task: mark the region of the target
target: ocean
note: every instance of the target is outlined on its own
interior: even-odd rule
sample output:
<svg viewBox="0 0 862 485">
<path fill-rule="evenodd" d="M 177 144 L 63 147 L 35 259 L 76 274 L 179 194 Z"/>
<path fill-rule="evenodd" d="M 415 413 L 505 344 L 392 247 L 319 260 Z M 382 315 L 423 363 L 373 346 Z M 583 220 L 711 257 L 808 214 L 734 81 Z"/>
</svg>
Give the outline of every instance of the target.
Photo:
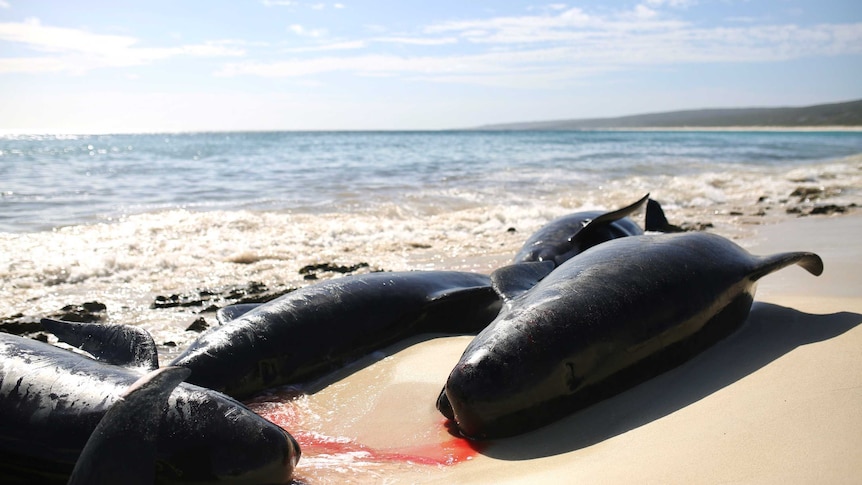
<svg viewBox="0 0 862 485">
<path fill-rule="evenodd" d="M 625 206 L 647 193 L 662 203 L 671 223 L 710 226 L 709 230 L 737 238 L 756 225 L 804 215 L 820 205 L 845 210 L 862 202 L 862 132 L 699 131 L 455 132 L 338 132 L 196 133 L 73 136 L 0 136 L 0 316 L 49 314 L 68 304 L 97 301 L 107 305 L 107 322 L 139 324 L 155 334 L 157 342 L 178 344 L 160 349 L 170 356 L 197 336 L 184 330 L 202 308 L 152 308 L 155 297 L 261 281 L 270 289 L 308 284 L 299 270 L 309 264 L 362 265 L 366 270 L 459 269 L 486 272 L 507 261 L 531 232 L 555 217 L 574 211 Z"/>
</svg>

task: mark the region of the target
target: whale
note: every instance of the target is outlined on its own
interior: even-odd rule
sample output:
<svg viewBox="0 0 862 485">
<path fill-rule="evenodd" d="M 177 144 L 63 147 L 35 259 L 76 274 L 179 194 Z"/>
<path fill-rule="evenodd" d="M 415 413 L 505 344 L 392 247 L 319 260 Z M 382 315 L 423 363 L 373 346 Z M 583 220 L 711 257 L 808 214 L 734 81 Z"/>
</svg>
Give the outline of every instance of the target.
<svg viewBox="0 0 862 485">
<path fill-rule="evenodd" d="M 352 275 L 313 284 L 257 306 L 245 305 L 237 310 L 220 312 L 221 325 L 207 330 L 169 365 L 191 369 L 188 382 L 223 392 L 238 398 L 244 398 L 270 387 L 307 382 L 393 343 L 420 333 L 476 333 L 493 320 L 501 306 L 501 299 L 492 287 L 488 275 L 453 271 L 409 271 Z"/>
<path fill-rule="evenodd" d="M 558 266 L 578 254 L 598 244 L 614 239 L 645 234 L 643 230 L 629 216 L 646 204 L 645 231 L 662 232 L 681 232 L 679 228 L 669 223 L 659 203 L 646 195 L 639 200 L 625 207 L 609 212 L 594 210 L 577 212 L 560 217 L 551 221 L 532 233 L 515 255 L 512 262 L 517 263 L 540 261 L 552 261 Z"/>
<path fill-rule="evenodd" d="M 436 406 L 462 436 L 475 439 L 492 439 L 517 435 L 542 427 L 577 410 L 625 390 L 685 362 L 737 330 L 747 318 L 759 279 L 788 265 L 797 264 L 815 276 L 823 272 L 822 258 L 811 252 L 792 252 L 756 257 L 723 236 L 706 233 L 679 233 L 675 234 L 653 234 L 615 239 L 595 246 L 556 267 L 552 261 L 521 263 L 501 268 L 491 274 L 493 284 L 505 300 L 498 317 L 472 340 L 449 375 Z"/>
<path fill-rule="evenodd" d="M 144 376 L 149 363 L 139 362 L 139 369 L 108 363 L 51 344 L 0 332 L 0 474 L 6 483 L 66 483 L 95 429 L 128 389 Z M 224 394 L 183 382 L 174 387 L 154 420 L 151 414 L 135 417 L 154 429 L 155 458 L 142 458 L 147 468 L 153 459 L 156 483 L 289 483 L 301 453 L 298 444 L 288 432 L 252 412 L 241 403 Z"/>
<path fill-rule="evenodd" d="M 118 483 L 126 485 L 150 485 L 155 483 L 156 441 L 158 427 L 171 393 L 190 373 L 188 369 L 173 367 L 166 367 L 153 370 L 136 381 L 118 397 L 101 419 L 89 437 L 73 469 L 67 485 L 108 485 Z"/>
</svg>

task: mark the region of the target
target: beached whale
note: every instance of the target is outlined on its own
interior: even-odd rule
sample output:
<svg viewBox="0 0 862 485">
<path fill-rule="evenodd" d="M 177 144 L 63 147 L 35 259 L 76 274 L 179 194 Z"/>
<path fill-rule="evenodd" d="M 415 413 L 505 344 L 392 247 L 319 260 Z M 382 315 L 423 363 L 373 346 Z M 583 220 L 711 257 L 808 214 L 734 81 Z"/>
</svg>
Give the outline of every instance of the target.
<svg viewBox="0 0 862 485">
<path fill-rule="evenodd" d="M 0 475 L 5 483 L 65 483 L 94 430 L 124 392 L 142 376 L 142 371 L 109 364 L 36 340 L 0 333 Z M 257 415 L 231 397 L 183 382 L 173 390 L 167 401 L 167 409 L 158 419 L 155 440 L 156 482 L 163 483 L 288 483 L 300 454 L 299 446 L 288 433 Z M 136 419 L 150 419 L 146 415 Z"/>
<path fill-rule="evenodd" d="M 492 274 L 493 283 L 506 300 L 498 317 L 471 342 L 452 371 L 436 404 L 440 412 L 455 422 L 462 435 L 478 439 L 504 437 L 529 431 L 558 419 L 578 409 L 643 382 L 691 358 L 739 328 L 750 311 L 757 280 L 794 262 L 816 276 L 822 272 L 823 263 L 816 254 L 804 252 L 785 253 L 762 257 L 753 256 L 733 242 L 718 235 L 702 233 L 647 235 L 617 239 L 595 246 L 554 269 L 552 262 L 523 263 L 505 267 Z"/>
<path fill-rule="evenodd" d="M 237 312 L 222 312 L 222 319 L 234 318 L 204 333 L 169 365 L 191 368 L 190 382 L 238 397 L 244 397 L 270 387 L 310 380 L 360 357 L 410 336 L 422 333 L 474 333 L 485 327 L 498 313 L 501 301 L 486 275 L 462 272 L 433 271 L 357 274 L 326 281 L 299 289 L 256 307 L 244 306 Z"/>
<path fill-rule="evenodd" d="M 560 217 L 543 226 L 530 236 L 513 258 L 513 263 L 519 263 L 537 261 L 552 261 L 558 266 L 574 256 L 596 245 L 614 239 L 645 234 L 643 230 L 634 221 L 627 217 L 640 208 L 648 201 L 646 213 L 646 231 L 679 232 L 677 227 L 669 225 L 660 205 L 646 195 L 631 205 L 610 212 L 596 211 L 582 211 Z"/>
</svg>

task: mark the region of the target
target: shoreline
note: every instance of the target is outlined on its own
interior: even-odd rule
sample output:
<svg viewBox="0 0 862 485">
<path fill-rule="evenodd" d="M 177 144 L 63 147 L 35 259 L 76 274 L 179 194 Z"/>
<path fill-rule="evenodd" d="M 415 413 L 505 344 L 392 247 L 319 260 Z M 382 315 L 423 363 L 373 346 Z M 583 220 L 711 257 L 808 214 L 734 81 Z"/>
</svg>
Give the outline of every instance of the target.
<svg viewBox="0 0 862 485">
<path fill-rule="evenodd" d="M 0 130 L 0 137 L 43 137 L 47 136 L 68 137 L 77 137 L 123 135 L 163 135 L 232 134 L 266 133 L 270 134 L 291 133 L 313 134 L 318 133 L 424 133 L 493 132 L 512 132 L 555 131 L 559 132 L 578 131 L 604 131 L 659 132 L 663 131 L 674 132 L 700 131 L 735 132 L 862 132 L 862 125 L 811 125 L 801 126 L 767 125 L 699 126 L 682 126 L 605 127 L 566 129 L 542 129 L 528 128 L 520 129 L 464 128 L 418 129 L 357 129 L 309 130 L 252 129 L 244 130 L 188 130 L 166 131 L 99 131 L 87 132 L 4 129 Z"/>
<path fill-rule="evenodd" d="M 739 331 L 683 365 L 620 394 L 531 433 L 489 443 L 464 462 L 453 465 L 426 465 L 380 460 L 361 450 L 372 449 L 392 454 L 436 447 L 450 439 L 433 404 L 445 378 L 472 337 L 423 335 L 372 354 L 296 401 L 275 398 L 271 405 L 282 415 L 301 416 L 288 431 L 352 445 L 355 452 L 327 455 L 310 445 L 297 470 L 297 479 L 309 483 L 363 483 L 386 480 L 392 483 L 523 483 L 571 481 L 611 483 L 691 483 L 807 481 L 849 482 L 862 473 L 862 360 L 862 245 L 862 211 L 851 209 L 842 214 L 766 219 L 757 224 L 741 223 L 736 216 L 709 231 L 728 236 L 727 227 L 745 226 L 731 238 L 754 254 L 794 251 L 816 251 L 825 261 L 824 275 L 816 278 L 795 267 L 776 272 L 760 281 L 749 320 Z M 357 270 L 368 271 L 387 260 L 386 269 L 452 269 L 486 273 L 508 263 L 526 235 L 526 230 L 493 238 L 489 235 L 468 248 L 439 245 L 390 247 L 389 259 L 374 246 L 326 250 L 333 267 L 307 272 L 325 278 L 366 260 L 372 265 Z M 242 273 L 257 263 L 271 267 L 269 274 L 285 285 L 314 283 L 295 271 L 304 262 L 278 256 L 278 247 L 240 252 L 226 240 L 225 251 L 214 260 L 212 268 L 223 268 L 200 285 L 240 286 L 250 280 Z M 200 306 L 134 310 L 141 316 L 130 322 L 113 312 L 119 302 L 111 299 L 106 323 L 136 323 L 153 332 L 158 344 L 175 338 L 175 347 L 158 346 L 163 365 L 198 335 L 181 329 L 202 316 L 212 323 L 215 319 Z M 134 286 L 118 289 L 118 295 L 170 291 L 156 285 L 172 260 L 154 261 L 153 276 L 133 278 Z M 180 241 L 154 243 L 163 252 L 195 240 L 200 234 L 183 232 Z M 98 297 L 91 288 L 61 298 L 65 299 Z M 238 216 L 224 226 L 261 224 Z M 161 222 L 142 231 L 154 238 L 163 227 Z M 126 268 L 117 260 L 113 270 L 141 272 L 142 268 Z M 338 240 L 336 228 L 329 228 L 323 235 Z"/>
</svg>

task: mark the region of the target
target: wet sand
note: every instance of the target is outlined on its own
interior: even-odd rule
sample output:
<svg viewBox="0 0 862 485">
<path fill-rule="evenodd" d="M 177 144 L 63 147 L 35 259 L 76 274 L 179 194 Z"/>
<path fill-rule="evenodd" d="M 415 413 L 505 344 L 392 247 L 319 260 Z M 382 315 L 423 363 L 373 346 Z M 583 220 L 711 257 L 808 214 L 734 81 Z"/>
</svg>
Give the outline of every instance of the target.
<svg viewBox="0 0 862 485">
<path fill-rule="evenodd" d="M 862 272 L 862 214 L 839 217 L 801 218 L 759 228 L 754 236 L 738 242 L 756 254 L 801 250 L 817 251 L 825 261 L 825 273 L 817 279 L 796 266 L 767 276 L 760 282 L 751 314 L 743 329 L 682 366 L 623 393 L 534 432 L 485 444 L 479 451 L 456 451 L 433 404 L 445 379 L 471 337 L 421 338 L 398 345 L 359 363 L 330 384 L 290 405 L 293 415 L 282 424 L 313 431 L 317 445 L 307 446 L 296 473 L 299 483 L 783 483 L 853 483 L 862 475 Z M 450 465 L 415 463 L 427 457 L 446 458 L 459 463 Z M 349 442 L 339 451 L 326 444 L 326 437 Z M 470 266 L 500 265 L 506 261 L 489 257 Z"/>
</svg>

